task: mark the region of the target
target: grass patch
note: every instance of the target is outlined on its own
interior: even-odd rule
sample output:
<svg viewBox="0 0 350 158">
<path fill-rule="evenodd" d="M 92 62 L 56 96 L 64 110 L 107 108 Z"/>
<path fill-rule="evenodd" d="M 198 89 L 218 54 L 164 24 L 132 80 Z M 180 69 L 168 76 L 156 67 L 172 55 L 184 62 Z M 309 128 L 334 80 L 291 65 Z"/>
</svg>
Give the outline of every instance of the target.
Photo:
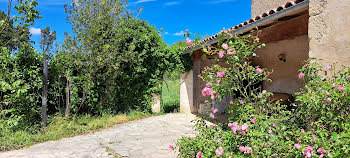
<svg viewBox="0 0 350 158">
<path fill-rule="evenodd" d="M 5 128 L 1 128 L 0 137 L 0 151 L 7 151 L 17 149 L 35 144 L 42 142 L 53 140 L 57 140 L 63 138 L 100 131 L 100 130 L 111 127 L 117 124 L 125 123 L 129 121 L 143 118 L 152 116 L 152 114 L 134 111 L 128 114 L 112 115 L 105 115 L 97 117 L 93 117 L 89 115 L 80 116 L 70 119 L 66 119 L 63 117 L 57 116 L 50 119 L 48 126 L 40 131 L 36 128 L 32 127 L 27 130 L 23 130 L 13 131 L 9 129 Z"/>
<path fill-rule="evenodd" d="M 179 79 L 175 79 L 171 80 L 167 80 L 165 84 L 163 84 L 162 91 L 162 96 L 161 105 L 163 112 L 167 113 L 174 112 L 178 112 L 180 107 L 180 83 Z"/>
</svg>

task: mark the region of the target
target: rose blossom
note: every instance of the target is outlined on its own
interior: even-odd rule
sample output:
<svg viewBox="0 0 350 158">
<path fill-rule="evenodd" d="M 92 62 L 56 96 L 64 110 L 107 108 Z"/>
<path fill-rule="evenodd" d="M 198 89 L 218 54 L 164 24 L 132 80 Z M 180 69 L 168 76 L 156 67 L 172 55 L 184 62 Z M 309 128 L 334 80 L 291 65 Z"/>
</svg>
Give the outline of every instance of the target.
<svg viewBox="0 0 350 158">
<path fill-rule="evenodd" d="M 214 119 L 215 118 L 215 114 L 214 113 L 210 113 L 210 117 Z"/>
<path fill-rule="evenodd" d="M 245 101 L 241 100 L 240 101 L 239 100 L 240 104 L 245 104 Z"/>
<path fill-rule="evenodd" d="M 326 101 L 330 103 L 332 100 L 331 98 L 326 98 Z"/>
<path fill-rule="evenodd" d="M 219 147 L 216 151 L 216 155 L 219 156 L 223 155 L 224 151 L 225 150 L 221 147 Z"/>
<path fill-rule="evenodd" d="M 211 112 L 215 114 L 216 113 L 218 112 L 218 109 L 215 108 L 211 108 Z"/>
<path fill-rule="evenodd" d="M 327 65 L 324 69 L 325 72 L 328 72 L 332 67 L 329 65 Z"/>
<path fill-rule="evenodd" d="M 208 83 L 206 83 L 206 87 L 210 88 L 210 84 Z"/>
<path fill-rule="evenodd" d="M 305 151 L 309 152 L 313 151 L 314 147 L 312 146 L 307 145 L 305 149 Z"/>
<path fill-rule="evenodd" d="M 317 140 L 317 138 L 315 137 L 313 137 L 313 142 L 316 142 Z"/>
<path fill-rule="evenodd" d="M 246 60 L 243 65 L 243 67 L 246 67 L 248 64 Z"/>
<path fill-rule="evenodd" d="M 316 151 L 321 154 L 325 154 L 325 150 L 322 148 L 320 148 Z"/>
<path fill-rule="evenodd" d="M 256 68 L 256 70 L 255 70 L 258 74 L 263 73 L 263 70 L 260 68 Z"/>
<path fill-rule="evenodd" d="M 250 122 L 253 124 L 257 123 L 256 122 L 255 119 L 252 119 Z"/>
<path fill-rule="evenodd" d="M 198 152 L 196 158 L 203 158 L 203 154 L 200 150 L 200 152 Z"/>
<path fill-rule="evenodd" d="M 241 152 L 245 152 L 246 150 L 246 148 L 244 146 L 240 145 L 239 148 L 240 153 Z"/>
<path fill-rule="evenodd" d="M 331 94 L 327 91 L 325 91 L 323 92 L 327 95 Z"/>
<path fill-rule="evenodd" d="M 273 131 L 272 130 L 268 130 L 268 132 L 270 135 Z"/>
<path fill-rule="evenodd" d="M 186 40 L 187 45 L 189 45 L 193 44 L 193 40 L 192 40 L 188 38 Z"/>
<path fill-rule="evenodd" d="M 312 157 L 312 154 L 309 152 L 303 152 L 303 155 L 307 157 L 308 158 Z"/>
<path fill-rule="evenodd" d="M 246 131 L 242 130 L 241 135 L 244 136 L 246 135 Z"/>
<path fill-rule="evenodd" d="M 246 153 L 252 153 L 253 151 L 251 147 L 246 147 Z"/>
<path fill-rule="evenodd" d="M 296 149 L 299 149 L 303 146 L 300 145 L 300 141 L 299 143 L 295 144 L 294 145 Z"/>
<path fill-rule="evenodd" d="M 245 131 L 249 128 L 249 125 L 245 123 L 242 125 L 242 130 Z"/>
<path fill-rule="evenodd" d="M 169 148 L 170 150 L 174 150 L 173 144 L 172 146 L 170 143 Z"/>
<path fill-rule="evenodd" d="M 264 90 L 263 89 L 262 94 L 266 94 L 267 92 L 268 91 Z"/>
<path fill-rule="evenodd" d="M 340 91 L 342 91 L 346 88 L 344 86 L 340 85 L 336 88 Z"/>
<path fill-rule="evenodd" d="M 225 71 L 224 70 L 220 72 L 217 72 L 217 76 L 220 78 L 221 78 L 225 75 Z"/>
<path fill-rule="evenodd" d="M 332 86 L 335 87 L 337 86 L 336 83 L 333 83 Z"/>
<path fill-rule="evenodd" d="M 228 50 L 229 48 L 228 44 L 224 43 L 222 45 L 223 49 Z"/>
<path fill-rule="evenodd" d="M 276 124 L 271 125 L 275 128 L 277 127 Z"/>
<path fill-rule="evenodd" d="M 225 53 L 223 51 L 219 51 L 218 56 L 219 58 L 223 58 Z"/>
<path fill-rule="evenodd" d="M 298 78 L 301 79 L 306 75 L 303 73 L 299 73 L 299 74 Z"/>
</svg>

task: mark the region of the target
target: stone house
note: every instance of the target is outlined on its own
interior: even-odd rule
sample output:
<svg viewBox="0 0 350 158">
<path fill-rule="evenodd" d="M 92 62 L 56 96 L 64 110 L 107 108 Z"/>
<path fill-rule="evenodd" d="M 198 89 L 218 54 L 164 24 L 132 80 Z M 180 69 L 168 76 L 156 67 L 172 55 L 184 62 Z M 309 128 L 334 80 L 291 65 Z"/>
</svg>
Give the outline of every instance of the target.
<svg viewBox="0 0 350 158">
<path fill-rule="evenodd" d="M 257 28 L 261 31 L 258 36 L 262 42 L 267 46 L 256 51 L 257 57 L 253 60 L 253 64 L 259 65 L 273 72 L 269 77 L 274 82 L 262 84 L 263 88 L 270 92 L 293 95 L 304 84 L 298 78 L 298 71 L 303 65 L 305 60 L 312 58 L 322 59 L 321 65 L 333 64 L 350 66 L 350 0 L 295 0 L 291 1 L 285 0 L 252 0 L 251 15 L 251 19 L 229 29 L 225 31 L 232 33 L 243 34 L 248 33 Z M 200 95 L 200 91 L 204 88 L 205 84 L 198 76 L 205 67 L 215 63 L 212 59 L 202 60 L 203 53 L 200 46 L 190 46 L 185 49 L 185 54 L 194 49 L 191 59 L 193 62 L 193 67 L 191 71 L 181 75 L 180 84 L 180 111 L 184 113 L 204 113 L 208 111 L 204 106 L 204 102 L 206 98 Z M 217 34 L 201 41 L 201 45 L 214 45 L 219 41 Z M 219 110 L 222 110 L 224 105 L 219 105 Z"/>
</svg>

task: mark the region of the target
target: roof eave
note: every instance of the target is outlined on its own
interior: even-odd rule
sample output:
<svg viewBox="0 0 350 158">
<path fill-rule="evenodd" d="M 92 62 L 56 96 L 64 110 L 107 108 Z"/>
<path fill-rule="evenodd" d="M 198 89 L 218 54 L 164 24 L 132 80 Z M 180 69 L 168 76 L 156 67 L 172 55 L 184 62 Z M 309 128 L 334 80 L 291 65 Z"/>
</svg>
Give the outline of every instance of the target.
<svg viewBox="0 0 350 158">
<path fill-rule="evenodd" d="M 262 26 L 267 23 L 277 20 L 281 18 L 292 14 L 303 10 L 308 8 L 309 6 L 309 0 L 306 0 L 300 3 L 300 4 L 289 7 L 282 10 L 278 12 L 263 18 L 259 20 L 249 24 L 245 26 L 232 31 L 227 32 L 229 33 L 234 34 L 239 34 L 244 33 L 250 31 L 259 26 Z M 204 43 L 200 45 L 197 45 L 192 48 L 188 49 L 185 49 L 184 54 L 187 54 L 193 51 L 196 51 L 203 47 L 203 46 L 210 45 L 214 44 L 219 42 L 220 39 L 217 37 Z"/>
</svg>

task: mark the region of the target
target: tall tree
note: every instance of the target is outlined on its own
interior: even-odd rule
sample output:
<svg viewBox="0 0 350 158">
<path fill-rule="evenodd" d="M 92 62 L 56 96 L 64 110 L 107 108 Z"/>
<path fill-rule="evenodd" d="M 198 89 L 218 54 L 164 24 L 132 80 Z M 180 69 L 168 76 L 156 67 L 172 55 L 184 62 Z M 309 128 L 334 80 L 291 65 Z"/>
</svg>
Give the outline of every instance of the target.
<svg viewBox="0 0 350 158">
<path fill-rule="evenodd" d="M 43 68 L 43 85 L 42 104 L 42 121 L 46 126 L 47 114 L 47 103 L 48 83 L 48 55 L 52 47 L 54 42 L 56 39 L 56 31 L 51 32 L 49 27 L 44 28 L 46 29 L 41 30 L 41 35 L 40 46 L 42 49 L 44 55 Z"/>
</svg>

